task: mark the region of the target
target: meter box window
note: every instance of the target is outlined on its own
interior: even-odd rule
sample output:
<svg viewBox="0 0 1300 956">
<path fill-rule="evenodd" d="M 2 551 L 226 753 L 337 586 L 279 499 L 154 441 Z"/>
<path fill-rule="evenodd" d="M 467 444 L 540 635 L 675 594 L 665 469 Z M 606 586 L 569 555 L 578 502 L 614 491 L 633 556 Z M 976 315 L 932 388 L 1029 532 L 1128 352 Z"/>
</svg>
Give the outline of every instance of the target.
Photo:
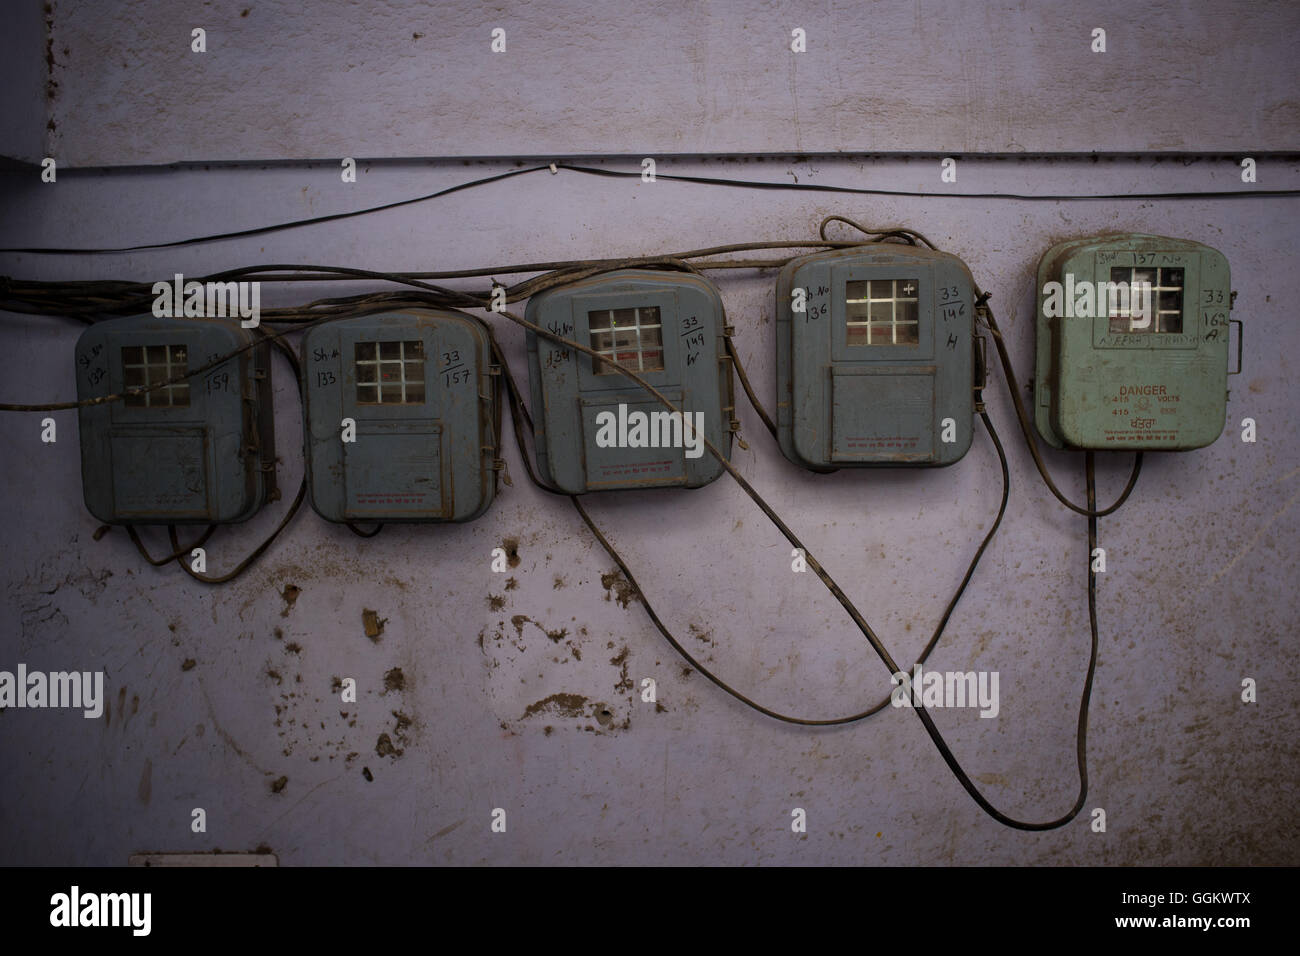
<svg viewBox="0 0 1300 956">
<path fill-rule="evenodd" d="M 1041 259 L 1037 273 L 1039 302 L 1036 333 L 1035 417 L 1038 431 L 1052 446 L 1082 449 L 1183 450 L 1207 446 L 1222 432 L 1226 416 L 1229 329 L 1231 302 L 1229 266 L 1222 253 L 1196 242 L 1145 235 L 1124 235 L 1089 238 L 1055 245 Z"/>
<path fill-rule="evenodd" d="M 952 464 L 963 456 L 970 446 L 974 410 L 973 281 L 965 264 L 953 255 L 897 244 L 880 244 L 874 248 L 853 248 L 815 254 L 789 262 L 779 274 L 777 290 L 777 432 L 782 451 L 791 462 L 817 470 L 862 466 L 924 466 Z"/>
<path fill-rule="evenodd" d="M 110 524 L 232 523 L 245 520 L 276 492 L 269 347 L 264 341 L 250 347 L 255 335 L 235 322 L 200 318 L 159 318 L 148 315 L 97 322 L 81 335 L 75 351 L 79 400 L 125 393 L 124 399 L 79 408 L 84 494 L 87 507 L 97 519 Z M 198 376 L 187 374 L 221 356 L 247 349 Z M 171 385 L 143 390 L 176 379 Z"/>
<path fill-rule="evenodd" d="M 540 293 L 529 300 L 525 318 L 561 336 L 588 345 L 598 356 L 577 352 L 530 331 L 527 337 L 537 456 L 545 480 L 572 494 L 601 490 L 673 486 L 698 487 L 713 481 L 723 469 L 704 445 L 704 437 L 729 457 L 732 436 L 733 386 L 724 340 L 724 309 L 714 284 L 693 274 L 626 268 Z M 637 373 L 685 413 L 676 414 L 609 363 L 615 362 Z"/>
<path fill-rule="evenodd" d="M 301 345 L 306 404 L 305 444 L 310 493 L 314 509 L 330 521 L 435 522 L 468 521 L 481 515 L 494 500 L 497 451 L 498 369 L 492 364 L 490 336 L 480 320 L 453 310 L 407 310 L 332 321 L 310 328 Z"/>
</svg>

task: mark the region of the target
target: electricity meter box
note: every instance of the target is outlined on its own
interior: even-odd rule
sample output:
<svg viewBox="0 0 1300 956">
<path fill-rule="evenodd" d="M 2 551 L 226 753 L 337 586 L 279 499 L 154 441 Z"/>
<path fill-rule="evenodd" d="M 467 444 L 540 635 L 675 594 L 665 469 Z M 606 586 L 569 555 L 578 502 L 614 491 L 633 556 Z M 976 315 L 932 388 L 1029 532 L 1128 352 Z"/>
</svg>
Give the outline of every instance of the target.
<svg viewBox="0 0 1300 956">
<path fill-rule="evenodd" d="M 303 337 L 302 352 L 306 419 L 304 433 L 308 481 L 313 508 L 329 521 L 460 522 L 474 519 L 486 511 L 495 496 L 499 402 L 499 368 L 492 363 L 491 339 L 481 320 L 453 310 L 423 309 L 382 313 L 326 322 L 311 328 Z"/>
<path fill-rule="evenodd" d="M 973 347 L 974 282 L 964 262 L 949 254 L 891 242 L 814 254 L 788 263 L 780 272 L 777 287 L 777 429 L 781 450 L 790 461 L 814 470 L 870 466 L 945 466 L 959 460 L 970 447 L 974 412 L 975 354 Z"/>
<path fill-rule="evenodd" d="M 1038 270 L 1038 309 L 1036 335 L 1035 416 L 1038 431 L 1051 446 L 1080 449 L 1183 450 L 1207 446 L 1223 431 L 1226 415 L 1229 323 L 1232 297 L 1228 262 L 1220 252 L 1196 242 L 1145 235 L 1133 234 L 1087 238 L 1055 245 L 1041 259 Z"/>
<path fill-rule="evenodd" d="M 722 466 L 703 444 L 704 437 L 729 458 L 732 437 L 734 402 L 730 358 L 725 349 L 724 309 L 717 288 L 705 278 L 689 273 L 624 268 L 533 295 L 526 309 L 527 320 L 567 339 L 590 346 L 601 358 L 578 352 L 530 331 L 527 340 L 538 464 L 543 478 L 572 495 L 599 490 L 706 485 L 722 473 Z M 602 359 L 612 359 L 640 376 L 686 414 L 672 413 L 661 401 Z"/>
<path fill-rule="evenodd" d="M 124 393 L 124 398 L 78 409 L 84 493 L 87 508 L 97 519 L 110 524 L 217 524 L 244 521 L 276 495 L 275 462 L 269 345 L 233 321 L 203 318 L 162 318 L 146 315 L 97 322 L 80 335 L 75 352 L 79 401 Z M 241 349 L 245 350 L 202 374 L 146 391 L 135 390 L 179 378 L 219 357 Z"/>
</svg>

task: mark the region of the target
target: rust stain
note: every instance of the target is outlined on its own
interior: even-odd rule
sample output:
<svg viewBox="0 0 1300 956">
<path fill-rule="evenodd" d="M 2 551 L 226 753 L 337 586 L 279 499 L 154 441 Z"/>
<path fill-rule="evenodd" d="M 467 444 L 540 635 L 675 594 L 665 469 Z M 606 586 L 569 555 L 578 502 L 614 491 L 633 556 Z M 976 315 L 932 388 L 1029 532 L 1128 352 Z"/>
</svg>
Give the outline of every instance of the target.
<svg viewBox="0 0 1300 956">
<path fill-rule="evenodd" d="M 562 716 L 575 717 L 586 716 L 585 709 L 588 703 L 588 698 L 581 695 L 565 693 L 555 693 L 528 706 L 523 714 L 523 718 L 527 718 L 537 713 L 544 712 L 554 713 Z"/>
<path fill-rule="evenodd" d="M 362 619 L 365 635 L 373 641 L 377 642 L 382 634 L 388 618 L 380 618 L 375 610 L 365 608 L 362 612 Z"/>
<path fill-rule="evenodd" d="M 301 592 L 300 587 L 288 582 L 280 593 L 285 605 L 281 612 L 281 617 L 287 617 L 294 606 Z"/>
<path fill-rule="evenodd" d="M 601 574 L 601 585 L 607 592 L 605 600 L 615 599 L 621 607 L 626 609 L 632 600 L 641 601 L 641 596 L 636 588 L 626 580 L 621 571 L 616 569 L 612 572 Z"/>
</svg>

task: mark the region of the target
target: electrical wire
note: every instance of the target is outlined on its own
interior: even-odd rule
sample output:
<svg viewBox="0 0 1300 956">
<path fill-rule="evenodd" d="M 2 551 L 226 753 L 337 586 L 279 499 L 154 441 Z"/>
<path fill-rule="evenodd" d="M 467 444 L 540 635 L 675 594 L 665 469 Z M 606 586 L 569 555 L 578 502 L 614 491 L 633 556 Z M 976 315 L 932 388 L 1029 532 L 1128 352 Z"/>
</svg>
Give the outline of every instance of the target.
<svg viewBox="0 0 1300 956">
<path fill-rule="evenodd" d="M 1073 810 L 1062 817 L 1043 823 L 1020 821 L 1001 813 L 985 799 L 953 755 L 924 706 L 918 700 L 913 707 L 931 739 L 957 779 L 981 808 L 999 822 L 1018 829 L 1033 830 L 1049 829 L 1064 825 L 1076 817 L 1086 797 L 1086 728 L 1087 708 L 1096 661 L 1097 633 L 1095 610 L 1095 577 L 1089 561 L 1089 598 L 1092 629 L 1092 655 L 1080 710 L 1078 747 L 1080 770 L 1080 795 Z M 721 452 L 705 435 L 699 435 L 701 442 L 793 546 L 802 549 L 808 565 L 843 607 L 891 674 L 899 673 L 898 667 L 889 652 L 848 597 L 795 534 Z M 478 296 L 440 288 L 418 280 L 404 279 L 364 270 L 335 268 L 328 271 L 360 277 L 379 278 L 424 290 L 427 298 L 437 301 L 445 300 L 488 309 L 491 295 Z M 553 288 L 600 272 L 593 268 L 574 268 L 549 276 L 534 277 L 514 288 L 515 296 L 531 295 L 545 288 Z M 594 350 L 581 343 L 565 338 L 504 309 L 491 309 L 509 320 L 535 334 L 593 358 L 600 358 Z M 289 512 L 271 537 L 231 573 L 216 578 L 199 575 L 177 558 L 190 576 L 209 583 L 219 583 L 230 579 L 242 571 L 266 549 L 296 511 L 306 490 L 305 479 Z M 1095 542 L 1095 523 L 1098 516 L 1112 511 L 1122 503 L 1136 478 L 1136 471 L 1120 501 L 1106 511 L 1096 512 L 1092 452 L 1086 457 L 1089 505 L 1085 512 L 1089 519 L 1089 543 Z M 617 361 L 602 358 L 603 362 L 640 386 L 671 411 L 682 413 L 665 395 L 640 376 Z M 575 497 L 570 496 L 589 527 L 610 553 L 614 552 Z M 727 686 L 717 678 L 711 677 L 719 686 L 758 709 L 778 718 L 776 712 L 768 711 Z M 645 265 L 679 268 L 685 264 L 681 260 L 665 257 Z M 996 325 L 989 313 L 990 329 L 1004 359 L 1004 367 L 1009 367 Z M 887 233 L 893 237 L 906 239 L 902 230 L 888 230 L 875 233 L 882 239 Z M 174 549 L 180 552 L 174 526 L 168 527 Z M 986 311 L 987 296 L 979 293 L 979 301 Z M 633 585 L 629 570 L 620 558 L 619 563 Z M 963 591 L 973 570 L 972 566 L 957 596 Z M 689 658 L 684 649 L 670 637 L 680 653 Z M 1001 452 L 1001 445 L 991 429 L 990 434 Z M 1004 455 L 1002 459 L 1004 475 L 1009 477 Z M 981 555 L 988 542 L 987 537 L 976 558 Z M 525 461 L 531 476 L 532 468 L 526 455 Z M 984 413 L 985 425 L 991 428 L 991 422 Z M 1022 429 L 1026 421 L 1020 408 Z M 1005 509 L 1006 493 L 998 521 Z M 669 636 L 668 628 L 660 626 L 661 631 Z M 265 333 L 276 338 L 284 333 Z M 841 717 L 830 722 L 843 722 Z M 512 401 L 512 417 L 516 414 Z"/>
<path fill-rule="evenodd" d="M 785 723 L 808 726 L 831 726 L 853 723 L 874 715 L 890 703 L 889 695 L 867 709 L 843 717 L 815 719 L 788 715 L 758 703 L 728 683 L 690 653 L 661 619 L 626 561 L 597 525 L 579 498 L 539 478 L 533 468 L 530 454 L 524 439 L 524 433 L 533 434 L 534 422 L 523 400 L 517 383 L 506 357 L 493 336 L 493 350 L 496 361 L 501 367 L 509 400 L 517 447 L 529 477 L 537 487 L 551 494 L 568 498 L 581 518 L 639 596 L 648 617 L 672 648 L 691 666 L 719 688 L 746 706 L 764 715 Z M 948 604 L 929 641 L 913 666 L 923 664 L 937 645 L 980 561 L 1000 526 L 1008 503 L 1010 478 L 1006 455 L 995 428 L 985 412 L 981 417 L 998 454 L 1003 478 L 1003 492 L 998 513 L 971 561 L 961 582 Z"/>
<path fill-rule="evenodd" d="M 1029 201 L 1139 201 L 1155 200 L 1300 197 L 1300 189 L 1256 190 L 1234 190 L 1099 194 L 1031 194 L 976 192 L 931 192 L 840 186 L 812 183 L 792 183 L 660 173 L 656 172 L 655 181 L 661 180 L 752 189 L 764 189 L 927 199 L 979 199 Z M 558 169 L 611 178 L 642 179 L 642 171 L 615 170 L 564 163 L 556 163 Z"/>
<path fill-rule="evenodd" d="M 383 310 L 411 303 L 419 307 L 482 307 L 484 298 L 433 285 L 407 275 L 345 267 L 297 264 L 278 264 L 237 268 L 191 281 L 226 282 L 269 273 L 312 270 L 319 276 L 343 280 L 387 281 L 423 290 L 419 298 L 413 300 L 410 292 L 373 294 L 318 300 L 301 307 L 262 310 L 260 316 L 267 325 L 294 323 L 313 325 L 329 319 Z M 0 290 L 0 309 L 48 314 L 54 312 L 87 321 L 104 315 L 141 313 L 154 301 L 151 284 L 93 281 L 85 283 L 5 281 Z M 627 259 L 575 260 L 564 263 L 564 268 L 529 278 L 506 290 L 506 302 L 518 301 L 555 287 L 615 269 L 630 268 L 666 268 L 699 271 L 684 260 L 727 252 L 771 248 L 827 247 L 827 242 L 797 241 L 791 243 L 773 242 L 735 243 L 688 251 L 679 255 L 636 257 Z M 0 403 L 0 411 L 37 412 L 68 410 L 116 401 L 184 382 L 214 368 L 257 345 L 254 341 L 195 368 L 150 385 L 87 399 L 42 403 Z M 464 274 L 532 272 L 540 263 L 491 270 L 463 270 L 429 275 L 458 277 Z M 862 242 L 838 242 L 833 247 L 853 247 Z M 284 330 L 265 334 L 277 339 L 289 331 Z M 769 263 L 782 266 L 789 258 Z M 278 276 L 261 281 L 279 281 Z"/>
<path fill-rule="evenodd" d="M 969 192 L 932 192 L 841 186 L 813 183 L 792 183 L 676 174 L 656 173 L 655 180 L 750 189 L 813 192 L 854 195 L 932 199 L 979 199 L 1025 201 L 1134 201 L 1200 199 L 1256 199 L 1300 196 L 1300 189 L 1220 190 L 1101 194 L 1036 194 Z M 516 177 L 554 169 L 609 178 L 642 179 L 643 171 L 618 170 L 565 163 L 555 163 L 522 168 L 462 183 L 427 194 L 356 210 L 165 242 L 113 247 L 2 247 L 0 253 L 47 255 L 100 255 L 172 248 L 261 235 L 367 215 L 443 197 L 458 192 Z"/>
<path fill-rule="evenodd" d="M 436 192 L 352 211 L 332 214 L 233 231 L 159 243 L 150 243 L 119 247 L 99 248 L 58 248 L 50 247 L 0 248 L 0 253 L 79 255 L 110 254 L 170 248 L 224 240 L 249 237 L 371 214 L 442 197 L 461 191 L 531 173 L 549 169 L 548 164 L 515 170 L 458 184 Z"/>
<path fill-rule="evenodd" d="M 183 547 L 179 547 L 172 553 L 156 559 L 151 556 L 141 538 L 135 525 L 127 524 L 126 528 L 128 535 L 143 558 L 152 566 L 160 567 L 190 554 L 192 550 L 204 544 L 216 530 L 217 525 L 211 525 L 190 545 Z"/>
<path fill-rule="evenodd" d="M 1101 510 L 1094 510 L 1095 502 L 1085 508 L 1075 504 L 1062 493 L 1049 474 L 1041 453 L 1020 394 L 1019 387 L 1002 334 L 987 303 L 988 295 L 979 291 L 976 286 L 977 303 L 981 299 L 985 300 L 977 311 L 994 342 L 1005 377 L 1004 381 L 1012 402 L 1025 442 L 1038 473 L 1048 488 L 1061 504 L 1078 514 L 1091 517 L 1104 517 L 1117 511 L 1128 499 L 1140 474 L 1143 461 L 1143 452 L 1136 452 L 1130 477 L 1124 488 L 1113 504 Z"/>
<path fill-rule="evenodd" d="M 1047 830 L 1064 826 L 1076 817 L 1086 798 L 1086 722 L 1096 655 L 1097 641 L 1094 613 L 1093 618 L 1093 654 L 1080 709 L 1078 746 L 1081 787 L 1080 795 L 1071 811 L 1060 817 L 1044 822 L 1021 821 L 1000 811 L 985 798 L 954 756 L 921 700 L 915 700 L 911 708 L 918 716 L 931 740 L 958 781 L 982 810 L 1003 825 L 1020 830 Z M 892 675 L 900 673 L 900 669 L 888 650 L 853 603 L 807 547 L 708 437 L 700 433 L 699 441 L 794 547 L 802 549 L 807 564 L 842 606 Z M 507 310 L 501 310 L 498 314 L 534 333 L 565 347 L 601 361 L 638 385 L 671 411 L 683 415 L 683 422 L 690 421 L 679 408 L 660 391 L 631 369 L 574 340 L 568 339 Z M 1087 470 L 1090 498 L 1095 506 L 1092 469 Z M 1092 542 L 1097 513 L 1089 515 Z M 1089 559 L 1089 575 L 1093 574 Z"/>
</svg>

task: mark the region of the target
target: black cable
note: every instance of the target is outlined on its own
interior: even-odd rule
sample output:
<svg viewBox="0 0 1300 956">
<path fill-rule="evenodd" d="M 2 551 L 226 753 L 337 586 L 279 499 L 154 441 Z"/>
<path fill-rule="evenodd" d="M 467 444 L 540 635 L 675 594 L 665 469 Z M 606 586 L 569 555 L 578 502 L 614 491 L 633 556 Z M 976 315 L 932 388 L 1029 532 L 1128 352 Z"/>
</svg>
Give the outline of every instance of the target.
<svg viewBox="0 0 1300 956">
<path fill-rule="evenodd" d="M 981 316 L 993 339 L 1004 374 L 1004 382 L 1010 395 L 1028 450 L 1039 474 L 1051 492 L 1064 506 L 1081 515 L 1093 517 L 1107 516 L 1118 510 L 1128 499 L 1140 474 L 1143 461 L 1143 451 L 1136 452 L 1130 477 L 1122 492 L 1111 506 L 1098 511 L 1076 505 L 1063 494 L 1052 479 L 1039 449 L 1028 414 L 1021 399 L 1019 387 L 1007 348 L 992 312 L 987 303 L 987 296 L 976 287 L 977 301 L 977 316 Z"/>
<path fill-rule="evenodd" d="M 1000 199 L 1020 201 L 1131 201 L 1193 199 L 1256 199 L 1300 196 L 1300 189 L 1199 191 L 1154 193 L 1086 194 L 1046 194 L 928 192 L 841 186 L 811 183 L 790 183 L 659 173 L 654 177 L 659 180 L 752 189 L 763 189 L 931 199 Z M 432 193 L 358 210 L 179 240 L 120 247 L 0 247 L 0 253 L 55 255 L 86 255 L 113 254 L 176 247 L 260 235 L 360 216 L 430 200 L 509 178 L 551 169 L 551 164 L 518 169 L 452 186 Z M 641 179 L 642 171 L 615 170 L 557 162 L 555 169 L 610 178 Z"/>
<path fill-rule="evenodd" d="M 1092 554 L 1096 547 L 1097 521 L 1093 451 L 1084 454 L 1088 504 L 1088 597 L 1091 640 L 1089 662 L 1079 708 L 1076 737 L 1076 755 L 1079 779 L 1079 794 L 1071 809 L 1056 819 L 1039 823 L 1021 821 L 999 811 L 985 798 L 962 768 L 943 739 L 928 712 L 918 704 L 913 707 L 939 752 L 961 785 L 982 809 L 996 821 L 1014 829 L 1029 831 L 1044 831 L 1062 827 L 1076 818 L 1086 802 L 1088 785 L 1086 743 L 1089 706 L 1098 655 L 1098 628 L 1096 612 L 1096 577 L 1092 562 Z"/>
<path fill-rule="evenodd" d="M 745 180 L 677 174 L 656 173 L 655 180 L 663 180 L 744 188 L 824 192 L 863 195 L 936 199 L 1001 199 L 1021 201 L 1133 201 L 1189 199 L 1248 198 L 1300 197 L 1300 189 L 1199 191 L 1155 193 L 1083 194 L 1045 194 L 929 192 L 839 186 L 809 183 L 793 183 Z M 613 178 L 641 178 L 642 171 L 625 171 L 558 163 L 557 169 Z"/>
<path fill-rule="evenodd" d="M 216 530 L 217 525 L 211 525 L 190 545 L 183 547 L 179 547 L 172 553 L 160 558 L 155 559 L 148 553 L 147 549 L 134 525 L 128 524 L 126 528 L 128 535 L 143 558 L 152 566 L 160 567 L 173 561 L 190 555 L 193 549 L 202 546 Z"/>
<path fill-rule="evenodd" d="M 918 700 L 913 706 L 935 745 L 958 780 L 982 809 L 1004 825 L 1027 830 L 1049 829 L 1064 825 L 1076 816 L 1086 798 L 1086 726 L 1087 708 L 1096 661 L 1097 635 L 1095 612 L 1095 578 L 1091 569 L 1091 546 L 1089 560 L 1090 588 L 1090 617 L 1092 624 L 1092 655 L 1079 717 L 1080 797 L 1073 810 L 1065 816 L 1045 823 L 1028 823 L 1003 815 L 983 797 L 952 754 L 924 706 Z M 853 603 L 794 533 L 706 436 L 700 435 L 701 442 L 792 544 L 803 551 L 809 566 L 845 609 L 892 675 L 899 672 L 897 664 Z M 503 309 L 499 314 L 536 334 L 594 358 L 599 358 L 596 352 L 585 345 L 565 338 Z M 298 496 L 285 519 L 268 540 L 230 574 L 217 578 L 200 577 L 181 561 L 182 567 L 193 577 L 213 584 L 227 580 L 244 570 L 267 547 L 296 511 L 306 490 L 305 476 Z M 681 410 L 657 389 L 630 369 L 613 360 L 601 359 L 609 366 L 638 384 L 669 409 L 681 414 Z M 488 297 L 455 292 L 413 280 L 387 279 L 483 307 Z M 1092 455 L 1090 451 L 1086 458 L 1089 504 L 1089 542 L 1095 541 L 1095 494 Z M 335 271 L 385 279 L 383 274 L 341 269 Z M 173 546 L 179 549 L 174 526 L 169 526 Z M 566 275 L 556 281 L 573 281 L 573 275 Z M 584 513 L 575 497 L 574 504 Z M 980 295 L 982 305 L 988 296 Z"/>
<path fill-rule="evenodd" d="M 306 480 L 304 476 L 296 495 L 279 524 L 251 553 L 231 570 L 219 576 L 211 576 L 194 571 L 190 565 L 180 558 L 176 561 L 189 576 L 205 584 L 223 584 L 235 579 L 255 563 L 287 526 L 299 510 L 306 494 Z M 174 548 L 176 545 L 176 525 L 168 525 L 168 532 Z"/>
<path fill-rule="evenodd" d="M 913 700 L 912 707 L 950 770 L 979 807 L 995 820 L 1009 827 L 1024 830 L 1046 830 L 1064 826 L 1076 817 L 1086 799 L 1086 723 L 1098 646 L 1094 599 L 1090 601 L 1092 652 L 1080 708 L 1077 746 L 1080 774 L 1080 796 L 1068 814 L 1046 822 L 1022 821 L 1002 813 L 983 796 L 956 759 L 921 700 Z M 798 537 L 708 437 L 700 434 L 700 442 L 793 546 L 802 550 L 807 564 L 842 606 L 892 675 L 901 673 L 897 663 L 854 604 Z M 615 360 L 603 357 L 584 344 L 569 339 L 503 309 L 499 314 L 516 324 L 549 340 L 601 361 L 638 385 L 671 411 L 685 416 L 680 409 L 659 390 L 635 372 Z M 1086 475 L 1089 499 L 1089 551 L 1088 560 L 1090 589 L 1095 589 L 1091 560 L 1092 544 L 1095 540 L 1095 483 L 1091 451 L 1086 456 Z"/>
<path fill-rule="evenodd" d="M 679 655 L 711 682 L 743 704 L 758 712 L 782 722 L 807 726 L 836 726 L 860 721 L 883 710 L 891 701 L 890 693 L 870 708 L 844 717 L 813 719 L 786 715 L 759 704 L 724 681 L 692 655 L 672 634 L 654 610 L 631 570 L 611 543 L 606 539 L 576 496 L 571 496 L 574 506 L 590 530 L 614 561 L 630 584 L 641 598 L 641 602 L 651 621 Z M 916 659 L 912 670 L 925 663 L 940 640 L 982 557 L 1000 526 L 1008 502 L 1009 476 L 1004 450 L 991 422 L 985 413 L 982 417 L 1001 459 L 1004 482 L 1002 499 L 998 513 L 971 561 L 963 578 L 948 604 L 930 639 Z"/>
<path fill-rule="evenodd" d="M 578 497 L 541 480 L 533 469 L 530 453 L 524 439 L 524 432 L 533 433 L 533 418 L 524 402 L 512 371 L 494 335 L 492 341 L 494 356 L 501 368 L 509 400 L 517 447 L 529 477 L 537 487 L 551 494 L 568 498 L 581 518 L 639 596 L 648 617 L 672 648 L 690 665 L 722 690 L 746 706 L 764 715 L 785 723 L 808 726 L 832 726 L 853 723 L 874 715 L 890 703 L 890 695 L 865 710 L 844 717 L 815 719 L 790 716 L 759 704 L 715 674 L 689 652 L 667 627 L 655 610 L 625 560 L 596 524 Z M 1009 499 L 1009 468 L 1004 449 L 990 418 L 982 412 L 981 417 L 997 452 L 1002 470 L 1003 491 L 999 510 L 929 641 L 913 665 L 923 665 L 941 638 L 979 563 L 1001 524 Z"/>
<path fill-rule="evenodd" d="M 46 247 L 0 248 L 0 253 L 76 255 L 111 254 L 169 248 L 258 235 L 356 217 L 442 197 L 460 191 L 530 173 L 549 169 L 548 164 L 509 171 L 463 183 L 432 193 L 357 210 L 204 236 L 158 243 L 152 243 L 121 247 L 97 248 L 66 248 Z"/>
<path fill-rule="evenodd" d="M 304 323 L 313 325 L 341 315 L 353 316 L 412 304 L 421 307 L 449 308 L 484 307 L 489 297 L 453 290 L 399 274 L 345 267 L 296 264 L 277 264 L 236 268 L 193 281 L 230 281 L 267 272 L 314 270 L 323 275 L 349 279 L 385 281 L 422 290 L 418 295 L 407 291 L 367 294 L 319 300 L 300 307 L 261 310 L 264 324 Z M 841 242 L 812 242 L 799 240 L 791 244 L 776 242 L 738 243 L 692 250 L 677 256 L 636 257 L 631 259 L 577 260 L 566 263 L 564 269 L 532 277 L 507 289 L 506 301 L 520 301 L 547 289 L 608 271 L 630 267 L 679 269 L 699 273 L 699 268 L 686 263 L 684 259 L 755 248 L 784 248 L 807 246 L 852 247 L 863 243 Z M 95 292 L 106 286 L 124 299 L 120 301 L 95 294 L 89 296 L 91 301 L 76 305 L 61 300 L 54 290 L 79 284 L 9 281 L 7 294 L 0 294 L 0 308 L 14 309 L 14 294 L 28 288 L 27 296 L 49 295 L 50 301 L 31 303 L 45 314 L 47 309 L 87 321 L 108 311 L 134 314 L 153 300 L 150 284 L 93 281 L 85 285 Z M 67 410 L 107 403 L 187 381 L 256 346 L 254 342 L 165 380 L 122 392 L 87 399 L 34 404 L 0 403 L 0 411 L 39 412 Z M 289 330 L 263 333 L 274 340 L 286 334 Z M 531 272 L 533 264 L 514 268 Z M 477 275 L 489 270 L 472 270 Z"/>
</svg>

